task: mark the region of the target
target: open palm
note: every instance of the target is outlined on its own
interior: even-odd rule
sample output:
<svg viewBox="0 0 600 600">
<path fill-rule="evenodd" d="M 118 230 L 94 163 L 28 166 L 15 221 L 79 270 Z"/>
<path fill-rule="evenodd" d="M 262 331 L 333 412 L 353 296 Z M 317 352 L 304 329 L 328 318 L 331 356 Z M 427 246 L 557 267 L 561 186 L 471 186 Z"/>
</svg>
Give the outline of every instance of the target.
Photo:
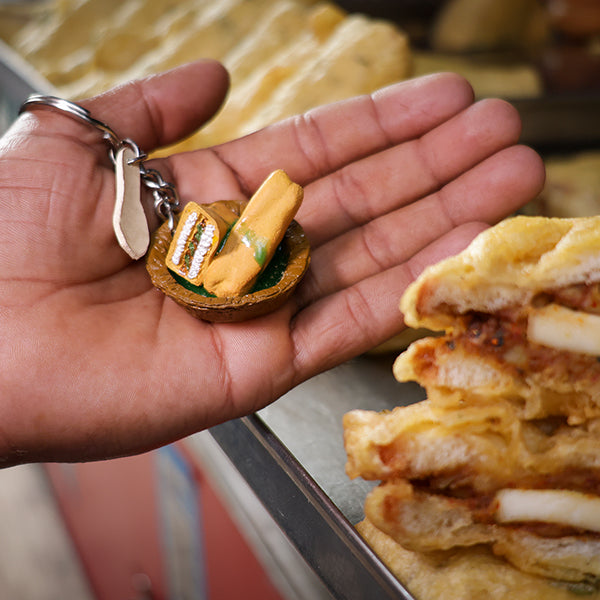
<svg viewBox="0 0 600 600">
<path fill-rule="evenodd" d="M 153 166 L 176 185 L 182 202 L 248 198 L 270 172 L 280 167 L 305 188 L 305 200 L 297 217 L 311 241 L 313 259 L 309 273 L 290 302 L 270 315 L 238 324 L 211 324 L 197 320 L 152 287 L 142 261 L 132 262 L 116 243 L 111 224 L 114 196 L 114 173 L 104 144 L 92 128 L 55 112 L 41 110 L 22 115 L 0 142 L 0 327 L 0 395 L 3 419 L 0 428 L 0 456 L 6 464 L 44 460 L 82 460 L 113 457 L 143 451 L 264 406 L 304 380 L 376 345 L 403 329 L 398 302 L 404 288 L 425 265 L 463 248 L 484 226 L 502 218 L 533 197 L 543 184 L 543 166 L 534 151 L 516 144 L 521 129 L 513 107 L 496 99 L 473 103 L 471 87 L 457 75 L 445 74 L 404 82 L 374 94 L 314 110 L 225 145 L 155 160 Z M 109 124 L 123 138 L 131 138 L 146 151 L 175 142 L 213 116 L 227 90 L 227 75 L 217 62 L 200 61 L 161 75 L 127 85 L 83 103 L 95 117 Z"/>
</svg>

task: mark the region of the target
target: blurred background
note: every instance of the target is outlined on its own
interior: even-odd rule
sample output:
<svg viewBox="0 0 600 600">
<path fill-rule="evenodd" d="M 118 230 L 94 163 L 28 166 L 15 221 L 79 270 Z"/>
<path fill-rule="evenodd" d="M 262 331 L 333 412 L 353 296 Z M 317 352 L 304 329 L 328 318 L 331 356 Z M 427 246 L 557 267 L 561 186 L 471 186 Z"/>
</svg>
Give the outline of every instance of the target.
<svg viewBox="0 0 600 600">
<path fill-rule="evenodd" d="M 596 0 L 348 0 L 328 3 L 305 0 L 62 0 L 0 2 L 0 132 L 8 127 L 29 91 L 47 92 L 74 100 L 104 91 L 123 82 L 205 56 L 221 60 L 231 72 L 232 88 L 222 112 L 203 129 L 160 154 L 203 147 L 232 139 L 314 106 L 373 91 L 397 81 L 439 71 L 456 71 L 469 79 L 478 98 L 501 97 L 515 104 L 523 119 L 523 142 L 539 150 L 547 165 L 547 183 L 542 193 L 522 212 L 565 217 L 600 213 L 600 2 Z M 38 465 L 0 471 L 0 598 L 31 600 L 69 598 L 106 600 L 181 598 L 330 598 L 332 593 L 281 533 L 229 458 L 207 433 L 142 457 L 89 465 Z M 376 353 L 386 375 L 390 356 L 407 342 L 396 338 Z M 334 467 L 343 471 L 343 455 Z M 327 382 L 335 394 L 336 379 Z"/>
</svg>

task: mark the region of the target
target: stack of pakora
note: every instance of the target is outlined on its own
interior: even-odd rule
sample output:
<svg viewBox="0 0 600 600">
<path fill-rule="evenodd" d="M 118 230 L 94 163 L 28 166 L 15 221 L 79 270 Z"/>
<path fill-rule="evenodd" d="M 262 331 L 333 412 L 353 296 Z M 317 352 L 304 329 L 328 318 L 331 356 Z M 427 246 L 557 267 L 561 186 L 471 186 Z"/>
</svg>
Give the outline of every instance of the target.
<svg viewBox="0 0 600 600">
<path fill-rule="evenodd" d="M 465 251 L 425 270 L 404 294 L 400 305 L 408 325 L 443 332 L 438 336 L 419 339 L 397 358 L 393 370 L 398 381 L 418 381 L 427 391 L 427 401 L 383 413 L 358 410 L 348 413 L 344 420 L 348 475 L 382 482 L 367 496 L 361 531 L 418 598 L 474 598 L 485 592 L 491 598 L 570 598 L 574 592 L 600 597 L 600 349 L 600 217 L 569 219 L 518 216 L 507 220 L 479 235 Z"/>
</svg>

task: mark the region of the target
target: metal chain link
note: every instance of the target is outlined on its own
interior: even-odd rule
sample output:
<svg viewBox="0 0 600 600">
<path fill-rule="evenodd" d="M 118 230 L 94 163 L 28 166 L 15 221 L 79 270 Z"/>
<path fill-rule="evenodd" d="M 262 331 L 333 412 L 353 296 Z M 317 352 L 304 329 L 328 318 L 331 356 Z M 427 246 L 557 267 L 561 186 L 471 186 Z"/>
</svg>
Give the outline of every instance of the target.
<svg viewBox="0 0 600 600">
<path fill-rule="evenodd" d="M 146 167 L 144 162 L 147 157 L 133 141 L 129 139 L 120 140 L 120 148 L 124 145 L 128 146 L 135 152 L 136 157 L 130 160 L 127 164 L 137 164 L 140 170 L 140 175 L 143 183 L 152 193 L 154 200 L 154 210 L 159 217 L 168 222 L 169 229 L 173 232 L 175 228 L 174 217 L 180 206 L 178 195 L 176 189 L 173 184 L 164 180 L 161 174 L 158 170 Z M 111 158 L 114 162 L 114 155 L 115 149 L 111 153 Z"/>
<path fill-rule="evenodd" d="M 159 171 L 145 166 L 144 162 L 148 156 L 130 139 L 120 139 L 108 125 L 92 117 L 89 111 L 75 103 L 54 96 L 33 94 L 22 104 L 19 113 L 38 108 L 54 110 L 60 112 L 94 127 L 101 132 L 103 139 L 109 144 L 109 156 L 114 165 L 116 152 L 126 145 L 135 152 L 135 158 L 131 159 L 128 164 L 137 164 L 140 170 L 140 176 L 143 183 L 152 193 L 154 200 L 154 210 L 159 217 L 167 222 L 172 233 L 175 227 L 174 221 L 175 213 L 179 210 L 180 204 L 176 188 L 172 183 L 165 181 Z"/>
</svg>

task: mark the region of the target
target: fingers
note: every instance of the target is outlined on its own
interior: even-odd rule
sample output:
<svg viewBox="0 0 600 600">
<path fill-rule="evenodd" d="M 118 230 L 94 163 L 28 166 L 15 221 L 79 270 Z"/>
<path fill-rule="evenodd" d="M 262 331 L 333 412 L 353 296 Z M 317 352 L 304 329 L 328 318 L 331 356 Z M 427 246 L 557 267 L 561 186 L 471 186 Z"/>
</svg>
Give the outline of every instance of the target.
<svg viewBox="0 0 600 600">
<path fill-rule="evenodd" d="M 336 170 L 351 162 L 404 141 L 418 137 L 461 111 L 472 102 L 473 94 L 470 85 L 462 78 L 453 74 L 437 74 L 397 84 L 381 90 L 370 96 L 363 96 L 315 109 L 305 115 L 291 118 L 244 138 L 221 146 L 216 149 L 219 155 L 236 173 L 247 190 L 254 190 L 274 168 L 283 168 L 294 181 L 304 185 L 325 174 Z"/>
<path fill-rule="evenodd" d="M 399 301 L 408 284 L 419 274 L 426 265 L 437 262 L 446 256 L 457 253 L 468 245 L 476 235 L 486 228 L 484 224 L 469 223 L 455 229 L 418 253 L 406 263 L 380 273 L 338 293 L 327 296 L 299 312 L 293 322 L 292 336 L 297 358 L 296 364 L 297 384 L 311 376 L 365 351 L 384 341 L 400 331 L 403 325 L 402 315 L 399 309 Z"/>
<path fill-rule="evenodd" d="M 473 220 L 481 220 L 491 224 L 520 208 L 527 202 L 531 200 L 542 190 L 545 179 L 545 169 L 541 158 L 535 151 L 525 146 L 514 146 L 508 148 L 480 164 L 477 168 L 450 183 L 432 198 L 434 204 L 446 212 L 451 223 L 460 223 Z"/>
<path fill-rule="evenodd" d="M 307 232 L 313 244 L 317 245 L 332 237 L 424 196 L 434 191 L 496 152 L 517 142 L 521 129 L 521 123 L 517 111 L 508 103 L 498 100 L 485 100 L 471 106 L 419 138 L 389 149 L 354 163 L 308 186 L 306 192 L 306 198 L 298 218 Z M 325 203 L 324 198 L 334 200 Z"/>
<path fill-rule="evenodd" d="M 544 168 L 540 156 L 525 146 L 513 146 L 495 154 L 430 195 L 351 231 L 313 250 L 310 271 L 302 288 L 300 302 L 305 304 L 354 284 L 361 280 L 406 261 L 425 247 L 458 225 L 476 220 L 492 224 L 516 210 L 540 191 L 544 182 Z"/>
<path fill-rule="evenodd" d="M 224 67 L 215 61 L 204 60 L 184 65 L 164 73 L 128 83 L 82 103 L 96 118 L 106 123 L 122 138 L 130 138 L 146 152 L 173 143 L 190 134 L 214 115 L 222 103 L 228 88 L 228 77 Z"/>
</svg>

